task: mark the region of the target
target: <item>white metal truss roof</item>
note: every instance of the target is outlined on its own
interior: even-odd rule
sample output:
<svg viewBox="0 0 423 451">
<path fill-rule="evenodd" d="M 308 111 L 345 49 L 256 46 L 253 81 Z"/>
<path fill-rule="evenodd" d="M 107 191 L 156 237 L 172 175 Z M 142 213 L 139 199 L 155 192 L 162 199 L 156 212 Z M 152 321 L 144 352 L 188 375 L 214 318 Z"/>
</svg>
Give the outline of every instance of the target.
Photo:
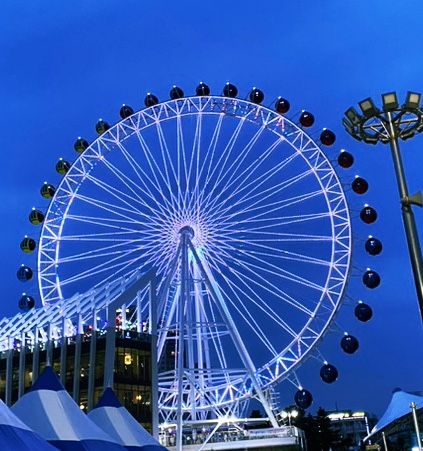
<svg viewBox="0 0 423 451">
<path fill-rule="evenodd" d="M 121 277 L 104 286 L 81 293 L 76 294 L 69 299 L 49 306 L 30 310 L 24 313 L 20 312 L 12 317 L 6 317 L 0 320 L 0 352 L 9 349 L 13 349 L 15 340 L 22 342 L 27 338 L 34 340 L 39 338 L 43 341 L 47 341 L 49 337 L 57 339 L 63 336 L 72 336 L 82 332 L 82 324 L 87 323 L 91 325 L 96 329 L 94 322 L 97 315 L 103 312 L 106 314 L 107 308 L 117 297 L 125 292 L 139 280 L 143 274 L 135 272 L 130 278 Z M 151 277 L 150 272 L 146 276 Z M 63 335 L 62 329 L 66 329 Z M 36 332 L 40 333 L 38 337 Z"/>
</svg>

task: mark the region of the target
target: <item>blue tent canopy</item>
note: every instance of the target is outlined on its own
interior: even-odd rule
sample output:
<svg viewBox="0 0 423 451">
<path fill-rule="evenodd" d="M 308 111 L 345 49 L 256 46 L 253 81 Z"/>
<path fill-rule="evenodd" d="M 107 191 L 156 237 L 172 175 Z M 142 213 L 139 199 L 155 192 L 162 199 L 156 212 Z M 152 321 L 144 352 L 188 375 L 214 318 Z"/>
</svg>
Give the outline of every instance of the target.
<svg viewBox="0 0 423 451">
<path fill-rule="evenodd" d="M 111 388 L 107 388 L 94 409 L 88 413 L 89 418 L 98 426 L 109 433 L 112 437 L 128 450 L 133 451 L 165 451 L 166 449 L 139 424 L 121 404 Z"/>
<path fill-rule="evenodd" d="M 12 408 L 13 413 L 42 437 L 57 448 L 64 451 L 121 451 L 125 448 L 120 445 L 104 431 L 94 424 L 80 408 L 66 391 L 51 367 L 47 366 L 39 377 L 30 390 L 18 400 Z"/>
<path fill-rule="evenodd" d="M 26 425 L 15 415 L 11 411 L 0 399 L 0 450 L 5 451 L 29 451 L 33 450 L 46 451 L 53 451 L 58 449 L 48 443 Z"/>
</svg>

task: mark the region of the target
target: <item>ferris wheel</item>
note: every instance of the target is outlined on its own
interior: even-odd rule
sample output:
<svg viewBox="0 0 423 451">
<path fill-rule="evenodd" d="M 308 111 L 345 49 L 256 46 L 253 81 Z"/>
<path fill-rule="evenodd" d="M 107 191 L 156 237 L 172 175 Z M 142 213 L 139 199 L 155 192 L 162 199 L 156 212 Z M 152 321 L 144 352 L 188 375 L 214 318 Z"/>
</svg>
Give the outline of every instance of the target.
<svg viewBox="0 0 423 451">
<path fill-rule="evenodd" d="M 102 119 L 95 125 L 99 136 L 91 144 L 79 137 L 74 148 L 80 154 L 72 165 L 62 158 L 55 167 L 63 177 L 58 187 L 45 183 L 40 192 L 51 201 L 46 214 L 34 209 L 31 222 L 43 224 L 39 240 L 37 268 L 40 296 L 45 307 L 88 289 L 155 268 L 159 279 L 158 327 L 159 405 L 163 421 L 206 418 L 210 411 L 223 412 L 253 397 L 261 401 L 271 418 L 272 414 L 266 395 L 268 389 L 283 379 L 294 380 L 295 371 L 313 351 L 331 324 L 344 297 L 351 266 L 352 233 L 350 215 L 343 187 L 332 164 L 320 147 L 305 131 L 315 122 L 312 113 L 302 111 L 298 124 L 286 116 L 290 106 L 288 100 L 277 98 L 274 110 L 262 105 L 264 94 L 255 87 L 246 99 L 237 98 L 237 88 L 227 82 L 221 96 L 211 95 L 208 85 L 200 82 L 194 97 L 187 97 L 179 87 L 172 87 L 169 101 L 161 102 L 151 93 L 145 99 L 146 108 L 136 112 L 126 104 L 120 109 L 121 120 L 112 126 Z M 312 402 L 311 394 L 298 384 L 295 399 L 298 405 L 307 408 Z M 325 362 L 322 378 L 331 383 L 337 376 L 337 368 Z M 326 146 L 334 144 L 335 134 L 324 128 L 319 141 Z M 343 347 L 346 352 L 354 352 L 358 345 L 353 336 L 346 336 Z M 27 236 L 20 246 L 29 252 L 35 248 L 36 242 Z M 370 206 L 362 212 L 362 219 L 372 222 L 376 213 Z M 366 274 L 368 286 L 377 284 L 378 273 L 369 270 Z M 357 192 L 364 189 L 365 179 L 355 180 Z M 349 165 L 349 153 L 344 153 L 340 161 Z M 374 238 L 370 245 L 374 250 L 380 243 Z M 360 307 L 363 315 L 369 314 L 364 304 Z M 22 267 L 22 279 L 30 268 Z"/>
</svg>

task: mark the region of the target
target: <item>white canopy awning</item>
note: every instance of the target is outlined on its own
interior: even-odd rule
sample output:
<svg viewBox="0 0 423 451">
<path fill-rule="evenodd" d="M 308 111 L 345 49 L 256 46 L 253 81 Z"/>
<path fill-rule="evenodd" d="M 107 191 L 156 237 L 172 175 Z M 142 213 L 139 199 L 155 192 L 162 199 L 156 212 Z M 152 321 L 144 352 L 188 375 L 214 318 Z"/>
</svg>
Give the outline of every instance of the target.
<svg viewBox="0 0 423 451">
<path fill-rule="evenodd" d="M 377 433 L 380 432 L 392 423 L 402 417 L 411 413 L 411 403 L 415 402 L 417 409 L 418 409 L 423 407 L 423 396 L 419 393 L 411 393 L 398 389 L 393 392 L 392 398 L 385 412 L 372 430 L 369 436 L 364 440 L 367 440 Z"/>
</svg>

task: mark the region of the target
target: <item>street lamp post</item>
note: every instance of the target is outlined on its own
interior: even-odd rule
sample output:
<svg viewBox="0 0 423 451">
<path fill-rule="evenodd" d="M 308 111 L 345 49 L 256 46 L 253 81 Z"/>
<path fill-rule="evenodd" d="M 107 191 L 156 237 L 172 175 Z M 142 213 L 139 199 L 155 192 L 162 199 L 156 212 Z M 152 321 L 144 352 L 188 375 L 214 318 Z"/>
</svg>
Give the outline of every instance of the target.
<svg viewBox="0 0 423 451">
<path fill-rule="evenodd" d="M 382 95 L 382 109 L 377 108 L 370 97 L 358 103 L 362 113 L 361 115 L 352 107 L 345 112 L 343 124 L 348 133 L 357 140 L 370 144 L 376 144 L 380 142 L 390 145 L 400 196 L 403 219 L 414 277 L 421 317 L 423 321 L 423 259 L 413 212 L 412 205 L 423 207 L 423 194 L 419 192 L 411 196 L 409 195 L 399 146 L 399 139 L 406 140 L 423 131 L 423 111 L 420 106 L 421 94 L 413 92 L 408 92 L 404 104 L 400 106 L 395 91 Z"/>
<path fill-rule="evenodd" d="M 417 407 L 415 402 L 412 402 L 410 405 L 412 412 L 413 419 L 416 436 L 416 440 L 418 451 L 422 451 L 420 433 L 418 420 L 417 415 Z"/>
<path fill-rule="evenodd" d="M 290 433 L 292 434 L 292 427 L 291 418 L 295 418 L 294 419 L 298 416 L 299 413 L 296 409 L 288 411 L 283 410 L 281 413 L 281 417 L 285 420 L 287 417 L 288 419 L 288 425 L 290 429 Z"/>
</svg>

